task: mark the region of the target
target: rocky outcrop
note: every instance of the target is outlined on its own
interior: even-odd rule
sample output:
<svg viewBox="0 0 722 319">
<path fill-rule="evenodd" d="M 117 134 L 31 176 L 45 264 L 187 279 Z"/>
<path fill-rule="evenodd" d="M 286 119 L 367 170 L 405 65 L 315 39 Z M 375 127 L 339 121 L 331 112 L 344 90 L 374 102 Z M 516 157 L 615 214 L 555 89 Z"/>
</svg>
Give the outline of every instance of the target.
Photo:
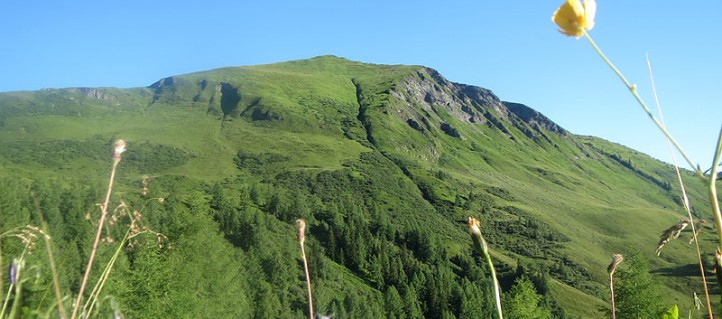
<svg viewBox="0 0 722 319">
<path fill-rule="evenodd" d="M 396 108 L 396 114 L 412 128 L 423 133 L 424 129 L 419 123 L 424 123 L 429 130 L 436 127 L 448 135 L 455 137 L 462 137 L 460 131 L 452 127 L 445 117 L 453 117 L 460 121 L 472 124 L 484 124 L 497 129 L 512 139 L 511 126 L 515 127 L 528 137 L 532 138 L 550 132 L 566 136 L 568 132 L 540 113 L 522 104 L 501 101 L 492 91 L 480 87 L 456 83 L 447 80 L 435 70 L 428 68 L 420 68 L 417 73 L 409 76 L 392 88 L 390 94 L 401 102 Z"/>
<path fill-rule="evenodd" d="M 88 98 L 99 100 L 108 101 L 114 104 L 119 104 L 118 98 L 106 90 L 99 88 L 94 88 L 82 87 L 80 88 L 74 88 L 68 89 L 69 92 L 77 94 L 84 96 Z"/>
<path fill-rule="evenodd" d="M 539 130 L 544 130 L 556 133 L 562 135 L 568 135 L 567 131 L 545 116 L 539 112 L 525 105 L 511 102 L 504 102 L 506 108 L 534 129 Z"/>
</svg>

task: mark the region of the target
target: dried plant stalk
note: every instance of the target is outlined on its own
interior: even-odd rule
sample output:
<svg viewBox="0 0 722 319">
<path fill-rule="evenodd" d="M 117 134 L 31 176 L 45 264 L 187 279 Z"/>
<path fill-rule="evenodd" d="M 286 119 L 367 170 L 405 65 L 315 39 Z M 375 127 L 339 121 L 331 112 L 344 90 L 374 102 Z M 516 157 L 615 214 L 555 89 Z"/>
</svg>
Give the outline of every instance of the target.
<svg viewBox="0 0 722 319">
<path fill-rule="evenodd" d="M 313 301 L 311 283 L 310 276 L 307 259 L 305 251 L 305 233 L 306 225 L 305 220 L 301 219 L 297 219 L 295 224 L 298 231 L 297 235 L 299 240 L 304 268 L 306 279 L 308 296 L 309 310 L 309 319 L 314 319 L 313 310 Z"/>
<path fill-rule="evenodd" d="M 689 224 L 689 220 L 683 220 L 665 230 L 660 236 L 660 240 L 657 245 L 656 252 L 657 256 L 660 256 L 662 250 L 665 245 L 670 241 L 679 237 L 681 233 Z"/>
<path fill-rule="evenodd" d="M 614 292 L 614 273 L 619 265 L 624 259 L 621 254 L 614 254 L 610 263 L 607 270 L 608 270 L 610 281 L 611 309 L 612 307 L 612 319 L 616 319 L 615 295 Z"/>
<path fill-rule="evenodd" d="M 480 223 L 478 219 L 469 216 L 468 221 L 469 229 L 475 249 L 484 255 L 492 276 L 493 288 L 495 295 L 495 302 L 499 319 L 503 319 L 503 315 L 502 308 L 499 283 L 496 274 L 495 269 L 488 250 L 488 246 L 480 231 Z"/>
<path fill-rule="evenodd" d="M 101 214 L 91 252 L 86 268 L 81 285 L 74 307 L 71 317 L 71 319 L 77 318 L 79 308 L 83 298 L 83 294 L 87 285 L 89 277 L 97 251 L 98 246 L 108 212 L 108 207 L 111 195 L 117 167 L 121 159 L 121 154 L 125 151 L 126 143 L 122 140 L 117 140 L 114 144 L 114 150 L 112 155 L 113 161 L 110 178 L 105 200 L 101 207 Z"/>
</svg>

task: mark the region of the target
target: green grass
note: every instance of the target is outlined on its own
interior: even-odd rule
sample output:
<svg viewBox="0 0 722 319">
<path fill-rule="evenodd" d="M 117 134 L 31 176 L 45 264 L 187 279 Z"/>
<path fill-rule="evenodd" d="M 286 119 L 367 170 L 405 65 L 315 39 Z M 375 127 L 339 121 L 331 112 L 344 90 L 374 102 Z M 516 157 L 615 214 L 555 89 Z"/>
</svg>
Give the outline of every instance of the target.
<svg viewBox="0 0 722 319">
<path fill-rule="evenodd" d="M 565 305 L 567 311 L 576 315 L 582 318 L 597 318 L 601 317 L 598 309 L 601 307 L 610 307 L 607 303 L 602 302 L 597 298 L 591 297 L 583 292 L 575 289 L 557 281 L 551 281 L 551 289 L 561 304 Z"/>
</svg>

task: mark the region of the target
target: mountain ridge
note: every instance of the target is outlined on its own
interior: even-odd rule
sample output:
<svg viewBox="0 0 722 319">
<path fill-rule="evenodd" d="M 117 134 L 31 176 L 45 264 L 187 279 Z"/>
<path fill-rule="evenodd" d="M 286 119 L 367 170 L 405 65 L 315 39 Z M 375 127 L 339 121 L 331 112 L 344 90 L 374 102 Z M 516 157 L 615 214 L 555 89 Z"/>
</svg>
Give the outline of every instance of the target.
<svg viewBox="0 0 722 319">
<path fill-rule="evenodd" d="M 502 116 L 506 116 L 510 113 L 516 115 L 524 122 L 535 121 L 536 125 L 559 133 L 566 132 L 561 127 L 540 113 L 519 103 L 503 102 L 490 90 L 479 87 L 452 82 L 443 77 L 438 71 L 427 67 L 419 66 L 394 66 L 367 64 L 352 61 L 334 56 L 320 56 L 307 60 L 301 60 L 263 65 L 257 66 L 271 69 L 270 74 L 277 66 L 300 64 L 313 64 L 312 72 L 324 73 L 324 67 L 329 61 L 342 62 L 349 65 L 346 71 L 353 68 L 387 68 L 398 67 L 407 69 L 409 73 L 401 84 L 407 91 L 408 95 L 413 95 L 413 103 L 423 106 L 428 112 L 433 109 L 430 105 L 443 103 L 447 107 L 454 107 L 451 113 L 461 120 L 468 116 L 467 121 L 472 123 L 489 120 L 483 117 L 483 107 L 491 107 Z M 209 72 L 241 72 L 255 68 L 254 67 L 227 67 L 201 72 L 197 72 L 164 78 L 152 84 L 148 88 L 155 90 L 154 103 L 167 91 L 176 92 L 179 85 L 174 82 L 179 78 L 192 77 L 199 89 L 197 93 L 193 98 L 193 102 L 209 102 L 209 112 L 217 113 L 219 108 L 226 111 L 222 111 L 223 115 L 235 115 L 233 109 L 238 105 L 227 105 L 240 103 L 241 98 L 237 96 L 228 99 L 225 108 L 222 97 L 224 91 L 229 95 L 238 95 L 238 88 L 233 86 L 227 81 L 216 79 L 216 83 L 212 83 L 207 79 L 201 77 Z M 212 92 L 210 97 L 204 96 L 209 85 L 214 88 L 216 92 Z M 433 79 L 440 87 L 426 81 L 426 77 Z M 399 90 L 394 90 L 398 98 L 403 98 Z M 467 105 L 462 105 L 456 96 L 460 97 Z M 309 68 L 303 70 L 303 74 L 309 74 Z M 258 99 L 246 104 L 260 103 Z M 444 88 L 454 94 L 445 94 Z M 507 104 L 512 105 L 513 109 L 508 109 Z M 189 88 L 189 82 L 182 85 Z M 423 97 L 418 96 L 421 92 L 425 93 Z M 219 101 L 220 94 L 220 105 L 213 105 Z M 418 78 L 411 75 L 414 71 Z M 284 68 L 283 73 L 289 72 Z M 262 117 L 270 116 L 265 113 Z M 410 121 L 412 116 L 408 115 Z"/>
</svg>

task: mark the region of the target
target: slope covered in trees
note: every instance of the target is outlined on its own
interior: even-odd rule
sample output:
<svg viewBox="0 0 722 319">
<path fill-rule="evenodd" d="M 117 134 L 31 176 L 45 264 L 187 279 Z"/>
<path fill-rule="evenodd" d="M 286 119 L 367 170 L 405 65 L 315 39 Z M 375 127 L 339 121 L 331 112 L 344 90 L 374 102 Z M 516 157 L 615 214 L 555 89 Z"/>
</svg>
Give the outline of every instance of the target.
<svg viewBox="0 0 722 319">
<path fill-rule="evenodd" d="M 109 146 L 116 137 L 128 140 L 128 149 L 119 167 L 112 208 L 139 213 L 148 230 L 123 251 L 104 290 L 108 298 L 101 304 L 105 311 L 119 310 L 133 318 L 183 317 L 206 318 L 297 318 L 305 315 L 304 277 L 293 222 L 304 217 L 309 225 L 307 247 L 317 312 L 341 318 L 491 318 L 493 306 L 488 274 L 479 255 L 473 252 L 465 224 L 467 216 L 480 217 L 507 299 L 511 313 L 525 314 L 530 300 L 540 305 L 536 317 L 595 317 L 603 313 L 588 304 L 606 305 L 605 269 L 612 253 L 624 252 L 631 243 L 651 260 L 650 267 L 667 287 L 665 304 L 686 304 L 689 295 L 701 285 L 695 274 L 684 270 L 696 261 L 690 248 L 680 243 L 669 243 L 662 258 L 651 259 L 659 233 L 683 217 L 671 167 L 641 154 L 598 138 L 576 136 L 524 105 L 504 102 L 486 89 L 450 82 L 432 69 L 418 66 L 370 65 L 329 56 L 269 65 L 221 69 L 165 78 L 144 89 L 60 89 L 0 94 L 0 208 L 2 233 L 28 224 L 40 225 L 40 216 L 49 223 L 63 290 L 68 296 L 77 291 L 87 257 L 110 166 Z M 22 301 L 29 312 L 50 310 L 53 303 L 47 257 L 38 251 L 28 258 L 38 274 Z M 107 245 L 101 245 L 99 260 L 107 260 L 114 252 L 111 243 L 122 238 L 129 217 L 119 215 L 117 224 L 109 227 Z M 2 237 L 3 268 L 22 250 L 22 242 Z M 695 206 L 705 207 L 702 187 L 690 178 L 690 193 Z"/>
</svg>

